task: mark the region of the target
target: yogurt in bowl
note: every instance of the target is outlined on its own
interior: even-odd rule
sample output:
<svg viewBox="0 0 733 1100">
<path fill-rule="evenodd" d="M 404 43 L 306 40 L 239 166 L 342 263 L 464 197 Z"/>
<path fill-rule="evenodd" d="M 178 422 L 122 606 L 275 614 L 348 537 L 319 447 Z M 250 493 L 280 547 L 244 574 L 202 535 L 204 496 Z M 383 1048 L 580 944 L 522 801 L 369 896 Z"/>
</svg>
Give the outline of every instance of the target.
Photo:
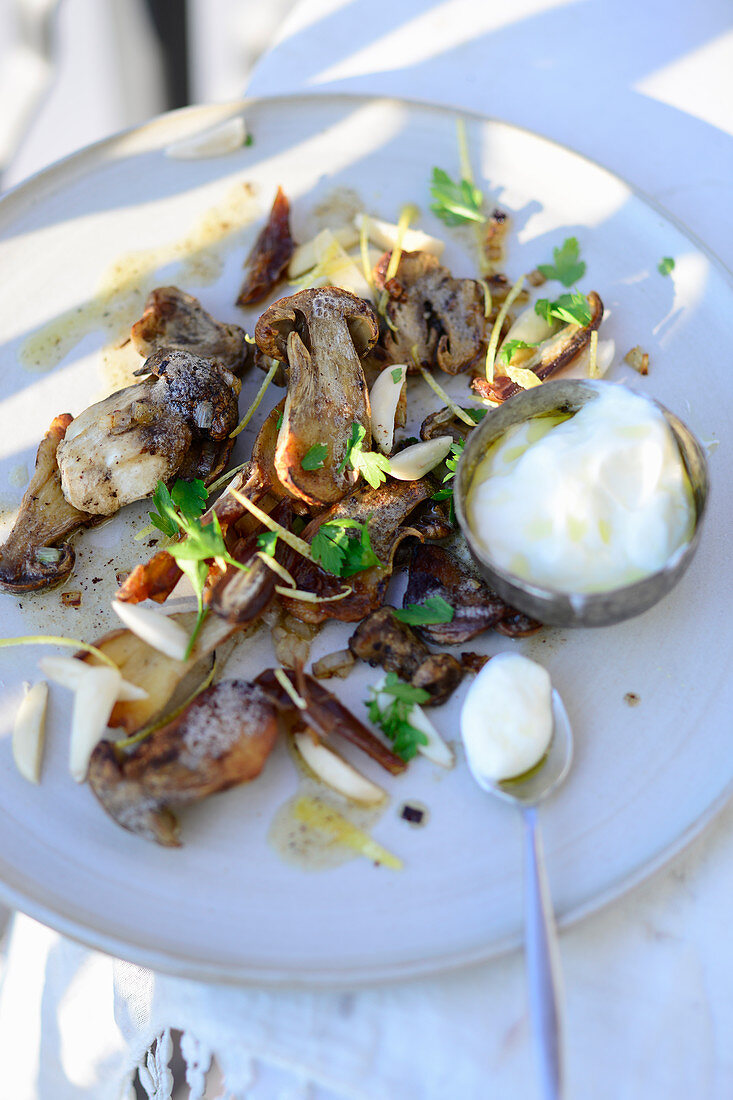
<svg viewBox="0 0 733 1100">
<path fill-rule="evenodd" d="M 550 382 L 517 395 L 487 415 L 470 437 L 457 472 L 456 510 L 465 538 L 484 575 L 503 597 L 542 622 L 570 625 L 606 625 L 642 612 L 663 596 L 679 579 L 695 551 L 708 491 L 707 466 L 701 446 L 679 420 L 657 403 L 618 384 L 596 381 Z"/>
</svg>

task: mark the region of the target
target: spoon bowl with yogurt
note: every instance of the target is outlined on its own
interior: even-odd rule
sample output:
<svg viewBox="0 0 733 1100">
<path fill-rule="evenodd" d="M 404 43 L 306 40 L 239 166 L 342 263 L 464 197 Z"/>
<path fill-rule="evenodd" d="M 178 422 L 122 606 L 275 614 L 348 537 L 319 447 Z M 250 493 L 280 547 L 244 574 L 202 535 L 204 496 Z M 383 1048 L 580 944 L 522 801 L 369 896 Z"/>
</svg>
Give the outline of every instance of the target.
<svg viewBox="0 0 733 1100">
<path fill-rule="evenodd" d="M 471 686 L 461 711 L 461 733 L 471 774 L 482 789 L 520 808 L 524 825 L 525 897 L 525 942 L 531 1015 L 543 1100 L 558 1100 L 562 1095 L 561 979 L 557 935 L 538 822 L 538 805 L 557 789 L 570 770 L 573 754 L 572 728 L 560 695 L 552 686 L 546 670 L 532 661 L 517 654 L 504 653 L 490 659 Z"/>
</svg>

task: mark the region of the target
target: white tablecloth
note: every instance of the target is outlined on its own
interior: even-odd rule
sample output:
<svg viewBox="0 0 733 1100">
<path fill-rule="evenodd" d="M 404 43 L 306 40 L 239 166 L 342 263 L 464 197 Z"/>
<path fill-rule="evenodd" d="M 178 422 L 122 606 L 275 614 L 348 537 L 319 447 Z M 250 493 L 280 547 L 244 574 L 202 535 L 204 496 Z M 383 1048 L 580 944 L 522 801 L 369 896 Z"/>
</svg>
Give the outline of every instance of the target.
<svg viewBox="0 0 733 1100">
<path fill-rule="evenodd" d="M 255 72 L 249 91 L 261 95 L 334 90 L 413 97 L 478 110 L 536 130 L 598 160 L 658 199 L 733 266 L 733 114 L 731 110 L 733 35 L 728 0 L 708 0 L 692 5 L 593 0 L 516 0 L 511 4 L 458 0 L 430 3 L 413 0 L 302 0 Z M 298 994 L 224 990 L 166 978 L 86 952 L 24 918 L 16 918 L 0 1001 L 0 1096 L 21 1100 L 101 1100 L 117 1096 L 152 1039 L 169 1027 L 185 1030 L 190 1063 L 217 1052 L 230 1095 L 265 1100 L 355 1098 L 362 1100 L 510 1100 L 535 1096 L 521 955 L 514 955 L 464 973 L 397 987 L 343 994 Z M 733 946 L 727 930 L 733 895 L 733 807 L 668 868 L 612 906 L 561 935 L 565 977 L 569 1100 L 727 1100 L 733 1093 Z M 152 1095 L 168 1096 L 165 1050 L 144 1077 Z"/>
</svg>

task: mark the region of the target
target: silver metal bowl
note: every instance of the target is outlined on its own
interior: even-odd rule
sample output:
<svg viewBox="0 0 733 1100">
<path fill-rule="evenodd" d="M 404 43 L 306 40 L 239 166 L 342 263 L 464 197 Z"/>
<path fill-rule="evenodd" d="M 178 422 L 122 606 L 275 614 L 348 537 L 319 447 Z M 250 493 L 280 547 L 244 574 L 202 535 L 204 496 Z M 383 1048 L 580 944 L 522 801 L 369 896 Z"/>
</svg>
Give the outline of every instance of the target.
<svg viewBox="0 0 733 1100">
<path fill-rule="evenodd" d="M 675 554 L 663 568 L 631 584 L 601 592 L 577 593 L 556 590 L 530 583 L 497 565 L 475 537 L 467 521 L 465 505 L 476 467 L 492 444 L 511 427 L 532 417 L 555 412 L 574 413 L 598 396 L 600 389 L 612 383 L 587 380 L 562 380 L 547 383 L 518 393 L 487 415 L 470 434 L 456 472 L 454 494 L 455 511 L 466 541 L 481 572 L 493 589 L 511 605 L 543 623 L 566 626 L 605 626 L 636 616 L 654 605 L 676 585 L 692 560 L 698 545 L 709 491 L 709 477 L 705 453 L 699 441 L 677 417 L 657 402 L 653 402 L 663 413 L 674 435 L 690 481 L 696 512 L 694 533 L 689 542 Z"/>
</svg>

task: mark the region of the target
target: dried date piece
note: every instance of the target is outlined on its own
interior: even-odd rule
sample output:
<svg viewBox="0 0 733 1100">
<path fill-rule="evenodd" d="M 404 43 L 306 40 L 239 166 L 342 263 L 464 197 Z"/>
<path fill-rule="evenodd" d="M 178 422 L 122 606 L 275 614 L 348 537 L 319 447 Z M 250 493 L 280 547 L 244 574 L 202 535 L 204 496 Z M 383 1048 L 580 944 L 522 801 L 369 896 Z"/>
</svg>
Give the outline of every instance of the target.
<svg viewBox="0 0 733 1100">
<path fill-rule="evenodd" d="M 244 283 L 239 293 L 236 304 L 243 307 L 259 301 L 266 297 L 283 275 L 294 250 L 295 244 L 291 235 L 289 217 L 290 209 L 289 202 L 282 189 L 278 187 L 268 221 L 260 233 L 245 263 L 247 272 Z"/>
<path fill-rule="evenodd" d="M 480 577 L 472 564 L 467 559 L 461 560 L 442 547 L 420 543 L 414 550 L 403 605 L 420 604 L 432 597 L 441 597 L 454 609 L 454 615 L 450 622 L 419 626 L 420 635 L 437 645 L 459 644 L 467 641 L 488 629 L 502 627 L 501 632 L 513 636 L 522 636 L 535 632 L 541 624 L 524 616 L 506 604 Z"/>
</svg>

